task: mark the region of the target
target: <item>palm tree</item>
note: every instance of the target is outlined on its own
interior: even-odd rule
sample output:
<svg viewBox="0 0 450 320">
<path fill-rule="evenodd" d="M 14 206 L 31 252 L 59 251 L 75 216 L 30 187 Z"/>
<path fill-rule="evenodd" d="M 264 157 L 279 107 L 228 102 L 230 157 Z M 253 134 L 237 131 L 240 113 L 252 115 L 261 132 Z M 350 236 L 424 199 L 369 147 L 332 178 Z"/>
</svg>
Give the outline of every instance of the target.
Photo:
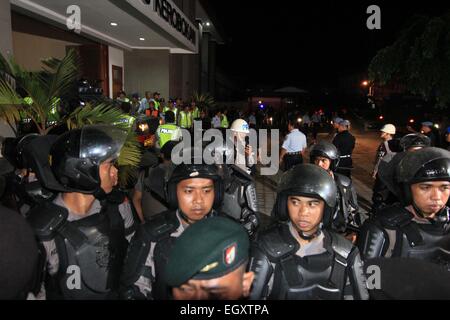
<svg viewBox="0 0 450 320">
<path fill-rule="evenodd" d="M 76 88 L 79 75 L 80 58 L 75 51 L 71 49 L 62 60 L 54 58 L 43 60 L 44 67 L 42 71 L 36 72 L 26 71 L 11 58 L 7 60 L 0 54 L 0 118 L 6 121 L 13 129 L 17 133 L 14 128 L 18 121 L 28 119 L 36 125 L 39 134 L 46 135 L 53 128 L 66 122 L 68 129 L 75 129 L 91 124 L 112 124 L 128 131 L 128 138 L 119 158 L 119 164 L 128 168 L 138 167 L 141 155 L 135 134 L 130 123 L 121 110 L 106 102 L 95 105 L 88 104 L 77 109 L 67 116 L 62 117 L 59 108 L 60 101 L 66 97 L 70 97 Z M 127 179 L 132 178 L 131 170 L 125 170 L 121 177 L 121 183 L 125 183 Z"/>
<path fill-rule="evenodd" d="M 62 60 L 51 58 L 42 61 L 44 67 L 42 71 L 36 72 L 26 71 L 11 58 L 7 60 L 0 54 L 0 73 L 2 76 L 0 79 L 0 102 L 2 105 L 0 116 L 10 124 L 19 120 L 29 119 L 37 128 L 39 134 L 43 135 L 47 134 L 50 130 L 58 124 L 60 119 L 58 109 L 60 99 L 69 95 L 73 90 L 79 77 L 80 58 L 72 48 Z M 8 78 L 13 81 L 8 81 Z"/>
<path fill-rule="evenodd" d="M 199 108 L 204 110 L 207 111 L 212 108 L 216 105 L 214 98 L 208 94 L 199 94 L 198 92 L 194 92 L 194 93 L 191 99 L 193 102 L 194 100 L 196 104 Z"/>
</svg>

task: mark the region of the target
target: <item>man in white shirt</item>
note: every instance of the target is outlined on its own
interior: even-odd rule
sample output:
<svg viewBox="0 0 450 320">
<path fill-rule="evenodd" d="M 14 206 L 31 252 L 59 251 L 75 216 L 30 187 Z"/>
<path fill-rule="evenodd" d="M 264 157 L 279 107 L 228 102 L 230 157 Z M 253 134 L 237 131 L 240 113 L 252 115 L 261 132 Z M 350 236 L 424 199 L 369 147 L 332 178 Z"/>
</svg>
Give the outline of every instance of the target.
<svg viewBox="0 0 450 320">
<path fill-rule="evenodd" d="M 288 122 L 288 129 L 290 133 L 287 135 L 283 144 L 280 155 L 280 164 L 284 163 L 286 171 L 295 166 L 303 163 L 303 157 L 305 153 L 307 146 L 307 142 L 306 137 L 303 133 L 298 130 L 298 123 L 296 117 L 291 117 Z"/>
</svg>

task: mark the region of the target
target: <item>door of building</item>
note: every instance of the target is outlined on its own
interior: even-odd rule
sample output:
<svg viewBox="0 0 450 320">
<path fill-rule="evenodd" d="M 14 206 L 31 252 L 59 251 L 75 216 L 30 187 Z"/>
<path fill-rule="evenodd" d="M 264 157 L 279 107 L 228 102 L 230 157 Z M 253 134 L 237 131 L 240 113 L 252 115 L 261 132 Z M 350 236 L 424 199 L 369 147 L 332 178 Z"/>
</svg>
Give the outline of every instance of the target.
<svg viewBox="0 0 450 320">
<path fill-rule="evenodd" d="M 114 66 L 113 64 L 112 69 L 113 91 L 113 97 L 114 99 L 118 97 L 119 92 L 123 90 L 123 69 L 122 67 Z"/>
</svg>

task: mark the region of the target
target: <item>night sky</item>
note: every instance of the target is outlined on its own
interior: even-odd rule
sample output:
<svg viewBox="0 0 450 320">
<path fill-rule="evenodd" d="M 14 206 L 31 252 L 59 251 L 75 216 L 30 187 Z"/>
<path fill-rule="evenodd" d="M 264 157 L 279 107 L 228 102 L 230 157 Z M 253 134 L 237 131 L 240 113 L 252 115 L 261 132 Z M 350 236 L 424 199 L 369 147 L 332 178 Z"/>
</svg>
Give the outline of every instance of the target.
<svg viewBox="0 0 450 320">
<path fill-rule="evenodd" d="M 208 0 L 216 11 L 217 18 L 225 31 L 227 43 L 218 47 L 218 69 L 248 88 L 263 84 L 276 86 L 295 85 L 306 88 L 335 87 L 339 77 L 360 72 L 365 72 L 371 60 L 378 50 L 393 43 L 402 27 L 415 14 L 424 14 L 430 16 L 440 15 L 450 8 L 450 3 L 435 1 L 418 2 L 404 1 L 375 2 L 363 1 L 354 2 L 344 1 L 292 1 L 282 0 L 276 1 Z M 381 30 L 370 30 L 365 26 L 369 15 L 365 12 L 370 4 L 375 4 L 381 7 Z"/>
</svg>

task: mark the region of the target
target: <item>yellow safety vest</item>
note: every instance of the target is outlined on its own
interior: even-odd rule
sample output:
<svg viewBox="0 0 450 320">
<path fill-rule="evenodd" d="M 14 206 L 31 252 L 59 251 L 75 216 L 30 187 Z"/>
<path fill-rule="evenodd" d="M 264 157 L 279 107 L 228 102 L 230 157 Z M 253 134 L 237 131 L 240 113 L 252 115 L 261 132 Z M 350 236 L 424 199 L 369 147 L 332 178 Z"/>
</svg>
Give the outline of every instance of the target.
<svg viewBox="0 0 450 320">
<path fill-rule="evenodd" d="M 190 129 L 192 125 L 191 114 L 190 112 L 187 113 L 183 111 L 181 111 L 180 114 L 180 127 L 187 129 Z"/>
</svg>

